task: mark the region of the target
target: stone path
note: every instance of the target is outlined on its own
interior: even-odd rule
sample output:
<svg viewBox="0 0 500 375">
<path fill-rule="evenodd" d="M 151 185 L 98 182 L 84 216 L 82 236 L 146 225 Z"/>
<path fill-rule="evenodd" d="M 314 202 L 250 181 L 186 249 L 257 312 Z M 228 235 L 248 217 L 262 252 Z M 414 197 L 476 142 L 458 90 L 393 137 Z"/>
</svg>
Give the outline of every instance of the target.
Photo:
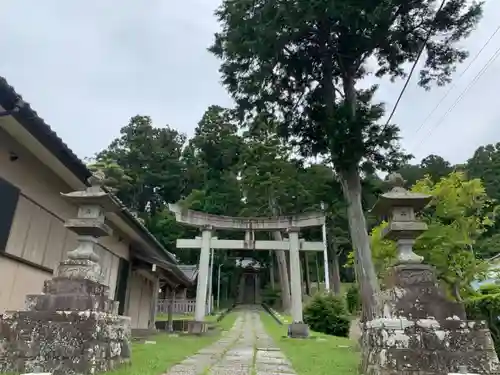
<svg viewBox="0 0 500 375">
<path fill-rule="evenodd" d="M 290 363 L 276 346 L 265 331 L 259 316 L 260 309 L 255 307 L 240 311 L 232 330 L 225 332 L 220 340 L 171 368 L 166 375 L 283 375 L 294 375 L 295 373 Z"/>
</svg>

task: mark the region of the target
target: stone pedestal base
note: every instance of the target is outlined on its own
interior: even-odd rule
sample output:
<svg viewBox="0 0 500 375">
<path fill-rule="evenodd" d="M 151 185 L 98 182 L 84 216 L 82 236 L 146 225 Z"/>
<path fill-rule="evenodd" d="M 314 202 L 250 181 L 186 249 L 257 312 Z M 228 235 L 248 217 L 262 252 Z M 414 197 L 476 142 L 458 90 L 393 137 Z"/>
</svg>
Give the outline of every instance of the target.
<svg viewBox="0 0 500 375">
<path fill-rule="evenodd" d="M 91 280 L 57 277 L 44 283 L 44 294 L 27 296 L 26 301 L 27 311 L 6 312 L 0 321 L 0 372 L 25 373 L 52 373 L 56 375 L 67 375 L 92 374 L 112 369 L 118 364 L 126 362 L 130 359 L 130 318 L 117 315 L 117 303 L 108 298 L 108 287 Z"/>
<path fill-rule="evenodd" d="M 188 333 L 191 334 L 196 334 L 198 335 L 206 333 L 208 330 L 208 326 L 207 322 L 199 321 L 189 321 L 188 324 Z"/>
<path fill-rule="evenodd" d="M 499 368 L 497 357 L 489 330 L 484 322 L 449 320 L 439 322 L 434 319 L 408 320 L 400 319 L 378 319 L 366 323 L 363 331 L 362 342 L 362 347 L 364 351 L 362 367 L 364 375 L 395 374 L 405 374 L 409 375 L 458 373 L 461 366 L 466 366 L 468 373 L 483 374 L 496 374 Z"/>
<path fill-rule="evenodd" d="M 308 338 L 309 336 L 309 328 L 307 324 L 303 323 L 293 323 L 289 325 L 288 330 L 288 336 L 291 338 Z"/>
<path fill-rule="evenodd" d="M 394 267 L 387 281 L 388 290 L 383 293 L 384 318 L 377 319 L 364 323 L 361 337 L 362 359 L 360 372 L 365 375 L 399 374 L 432 375 L 440 375 L 459 372 L 461 366 L 465 366 L 469 373 L 484 374 L 498 373 L 500 367 L 489 330 L 485 322 L 466 321 L 463 305 L 448 300 L 440 288 L 432 268 L 425 265 L 402 265 Z"/>
</svg>

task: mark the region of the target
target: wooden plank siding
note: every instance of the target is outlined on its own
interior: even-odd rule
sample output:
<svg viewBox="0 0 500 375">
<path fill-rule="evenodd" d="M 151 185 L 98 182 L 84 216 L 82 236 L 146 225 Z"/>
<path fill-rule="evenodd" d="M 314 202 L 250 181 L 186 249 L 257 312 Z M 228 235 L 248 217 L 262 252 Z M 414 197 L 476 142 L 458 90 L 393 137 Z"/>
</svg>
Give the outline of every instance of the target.
<svg viewBox="0 0 500 375">
<path fill-rule="evenodd" d="M 66 259 L 67 253 L 77 247 L 77 237 L 75 233 L 64 227 L 64 220 L 21 193 L 18 202 L 6 247 L 5 252 L 34 264 L 42 266 L 53 271 L 61 261 Z M 103 274 L 103 283 L 110 287 L 110 297 L 114 298 L 119 262 L 119 257 L 99 243 L 96 252 L 101 258 L 100 262 Z"/>
</svg>

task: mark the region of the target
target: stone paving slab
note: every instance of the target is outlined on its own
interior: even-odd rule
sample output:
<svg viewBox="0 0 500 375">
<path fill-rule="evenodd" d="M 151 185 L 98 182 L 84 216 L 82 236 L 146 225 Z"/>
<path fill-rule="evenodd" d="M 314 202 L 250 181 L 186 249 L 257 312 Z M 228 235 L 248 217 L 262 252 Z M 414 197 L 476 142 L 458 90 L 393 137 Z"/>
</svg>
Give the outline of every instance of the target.
<svg viewBox="0 0 500 375">
<path fill-rule="evenodd" d="M 290 363 L 270 337 L 265 331 L 259 316 L 260 308 L 251 308 L 240 313 L 232 329 L 223 335 L 219 341 L 201 350 L 196 354 L 187 358 L 179 364 L 172 367 L 165 375 L 288 375 L 296 375 Z"/>
<path fill-rule="evenodd" d="M 278 372 L 279 373 L 291 373 L 293 372 L 293 368 L 288 364 L 274 364 L 260 363 L 256 363 L 256 370 L 258 371 L 272 373 Z"/>
</svg>

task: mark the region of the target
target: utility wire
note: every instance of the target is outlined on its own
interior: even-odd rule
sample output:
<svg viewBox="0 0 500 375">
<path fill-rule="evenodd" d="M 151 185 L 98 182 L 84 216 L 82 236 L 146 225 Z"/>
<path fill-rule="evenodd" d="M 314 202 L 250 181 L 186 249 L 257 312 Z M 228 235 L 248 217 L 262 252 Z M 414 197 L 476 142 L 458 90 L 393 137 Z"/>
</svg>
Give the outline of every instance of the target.
<svg viewBox="0 0 500 375">
<path fill-rule="evenodd" d="M 413 73 L 422 54 L 435 28 L 435 23 L 434 21 L 429 29 L 427 34 L 425 40 L 424 40 L 408 76 L 404 85 L 392 110 L 383 128 L 383 131 L 388 126 L 395 112 L 404 93 L 409 83 Z M 435 20 L 440 12 L 443 8 L 445 4 L 446 0 L 442 0 L 441 4 L 436 13 L 434 19 Z"/>
<path fill-rule="evenodd" d="M 482 69 L 477 73 L 473 79 L 457 98 L 455 101 L 435 124 L 433 128 L 432 126 L 427 133 L 415 147 L 414 151 L 420 147 L 423 143 L 425 139 L 426 139 L 431 135 L 433 131 L 437 129 L 448 115 L 460 102 L 467 93 L 477 82 L 481 77 L 489 68 L 492 64 L 500 55 L 500 48 L 499 46 L 490 58 L 484 65 Z"/>
<path fill-rule="evenodd" d="M 482 52 L 488 45 L 493 38 L 498 32 L 500 29 L 500 25 L 499 25 L 477 53 L 467 66 L 457 78 L 449 87 L 445 94 L 441 98 L 439 101 L 427 116 L 413 134 L 415 135 L 422 129 L 427 122 L 432 116 L 447 97 L 452 90 L 456 87 L 456 81 L 460 80 L 463 76 L 469 69 L 479 56 Z"/>
</svg>

